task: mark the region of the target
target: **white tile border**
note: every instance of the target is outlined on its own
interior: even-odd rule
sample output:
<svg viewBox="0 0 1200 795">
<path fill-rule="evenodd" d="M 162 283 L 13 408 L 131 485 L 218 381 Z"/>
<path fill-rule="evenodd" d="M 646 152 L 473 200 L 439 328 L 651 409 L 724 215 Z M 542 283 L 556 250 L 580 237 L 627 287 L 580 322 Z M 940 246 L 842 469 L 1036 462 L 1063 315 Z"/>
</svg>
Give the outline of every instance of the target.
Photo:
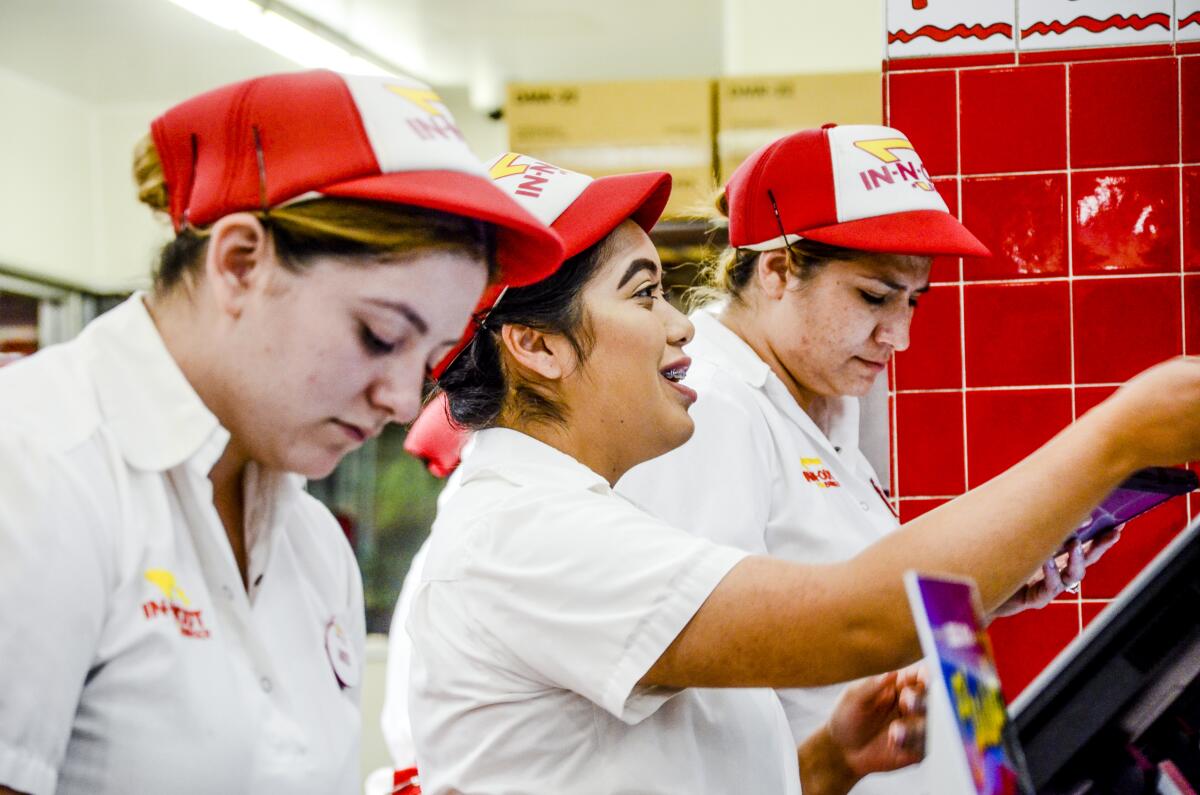
<svg viewBox="0 0 1200 795">
<path fill-rule="evenodd" d="M 1021 34 L 1018 48 L 1025 51 L 1172 43 L 1173 38 L 1173 0 L 1018 0 L 1018 17 Z"/>
<path fill-rule="evenodd" d="M 887 58 L 895 58 L 1013 52 L 1015 48 L 1015 2 L 991 0 L 886 0 Z"/>
</svg>

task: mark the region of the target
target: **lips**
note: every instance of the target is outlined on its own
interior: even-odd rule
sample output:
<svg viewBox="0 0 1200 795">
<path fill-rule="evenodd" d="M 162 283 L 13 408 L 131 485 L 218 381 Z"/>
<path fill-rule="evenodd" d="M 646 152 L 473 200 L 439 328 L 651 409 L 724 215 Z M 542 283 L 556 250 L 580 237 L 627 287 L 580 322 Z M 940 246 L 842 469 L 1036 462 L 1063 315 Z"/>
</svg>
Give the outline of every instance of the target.
<svg viewBox="0 0 1200 795">
<path fill-rule="evenodd" d="M 354 442 L 360 444 L 379 435 L 383 428 L 384 423 L 373 423 L 361 425 L 336 419 L 332 419 L 333 423 L 337 426 Z"/>
<path fill-rule="evenodd" d="M 687 357 L 683 357 L 661 369 L 660 374 L 669 381 L 673 383 L 680 383 L 686 376 L 691 364 L 691 360 Z"/>
<path fill-rule="evenodd" d="M 691 358 L 683 357 L 661 369 L 659 374 L 667 380 L 671 387 L 686 400 L 689 405 L 694 402 L 698 397 L 696 392 L 682 383 L 687 374 L 691 364 Z"/>
</svg>

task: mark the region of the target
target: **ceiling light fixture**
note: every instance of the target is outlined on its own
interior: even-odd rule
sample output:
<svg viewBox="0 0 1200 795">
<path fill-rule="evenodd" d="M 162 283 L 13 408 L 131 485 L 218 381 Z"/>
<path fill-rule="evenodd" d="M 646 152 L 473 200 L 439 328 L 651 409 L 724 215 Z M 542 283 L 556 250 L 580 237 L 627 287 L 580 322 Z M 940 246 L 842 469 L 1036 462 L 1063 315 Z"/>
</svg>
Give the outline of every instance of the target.
<svg viewBox="0 0 1200 795">
<path fill-rule="evenodd" d="M 170 0 L 175 4 L 215 25 L 234 31 L 296 63 L 307 68 L 324 68 L 348 74 L 399 75 L 401 70 L 332 29 L 279 3 L 270 2 L 260 3 L 253 0 Z"/>
</svg>

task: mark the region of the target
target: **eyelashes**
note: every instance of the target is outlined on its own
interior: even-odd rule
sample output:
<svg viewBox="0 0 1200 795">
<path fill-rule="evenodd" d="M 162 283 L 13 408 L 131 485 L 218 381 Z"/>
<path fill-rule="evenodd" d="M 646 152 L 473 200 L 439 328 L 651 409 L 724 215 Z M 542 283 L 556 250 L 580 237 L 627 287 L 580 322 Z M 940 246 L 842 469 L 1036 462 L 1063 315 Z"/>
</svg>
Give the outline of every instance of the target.
<svg viewBox="0 0 1200 795">
<path fill-rule="evenodd" d="M 396 348 L 398 344 L 388 342 L 377 336 L 367 325 L 363 324 L 360 327 L 360 338 L 363 345 L 367 352 L 373 355 L 385 355 L 393 352 Z"/>
</svg>

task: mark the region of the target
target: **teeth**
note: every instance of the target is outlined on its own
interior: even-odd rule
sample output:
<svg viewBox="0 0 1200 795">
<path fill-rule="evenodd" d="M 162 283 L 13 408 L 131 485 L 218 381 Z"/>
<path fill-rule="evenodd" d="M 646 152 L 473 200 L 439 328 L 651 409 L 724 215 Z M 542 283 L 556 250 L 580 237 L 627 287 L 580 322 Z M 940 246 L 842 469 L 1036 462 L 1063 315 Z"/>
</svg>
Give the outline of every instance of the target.
<svg viewBox="0 0 1200 795">
<path fill-rule="evenodd" d="M 664 377 L 673 382 L 678 382 L 683 380 L 687 372 L 687 368 L 673 368 L 675 369 L 668 370 L 663 373 Z"/>
</svg>

